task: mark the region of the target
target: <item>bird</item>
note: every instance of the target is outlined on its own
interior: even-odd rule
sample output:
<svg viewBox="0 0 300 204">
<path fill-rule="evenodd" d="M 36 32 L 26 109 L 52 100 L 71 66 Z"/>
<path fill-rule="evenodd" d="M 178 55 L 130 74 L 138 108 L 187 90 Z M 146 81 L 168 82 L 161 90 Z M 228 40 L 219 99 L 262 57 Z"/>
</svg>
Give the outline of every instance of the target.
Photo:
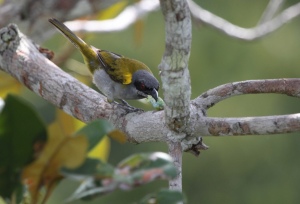
<svg viewBox="0 0 300 204">
<path fill-rule="evenodd" d="M 110 103 L 120 100 L 123 105 L 133 108 L 124 100 L 134 100 L 146 98 L 150 95 L 157 101 L 158 99 L 159 82 L 154 76 L 149 67 L 137 60 L 128 58 L 119 54 L 105 50 L 99 49 L 86 43 L 74 33 L 65 25 L 56 19 L 50 17 L 49 22 L 55 26 L 81 53 L 85 63 L 93 76 L 93 82 L 100 91 L 107 97 L 107 101 Z"/>
</svg>

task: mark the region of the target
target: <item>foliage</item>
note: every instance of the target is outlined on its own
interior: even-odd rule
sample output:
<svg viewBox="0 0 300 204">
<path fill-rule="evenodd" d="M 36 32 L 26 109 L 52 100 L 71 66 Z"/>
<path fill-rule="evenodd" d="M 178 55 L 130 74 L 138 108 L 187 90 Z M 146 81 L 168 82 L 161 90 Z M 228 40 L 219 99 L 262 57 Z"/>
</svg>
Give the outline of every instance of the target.
<svg viewBox="0 0 300 204">
<path fill-rule="evenodd" d="M 21 183 L 20 177 L 22 168 L 36 158 L 47 139 L 46 127 L 31 107 L 19 98 L 9 95 L 5 101 L 5 105 L 1 113 L 0 118 L 0 183 L 0 195 L 6 199 L 12 198 L 17 201 L 20 201 L 23 189 Z"/>
<path fill-rule="evenodd" d="M 48 134 L 46 126 L 42 121 L 40 117 L 28 103 L 19 97 L 8 95 L 0 115 L 0 196 L 5 199 L 13 203 L 19 203 L 26 198 L 26 202 L 34 203 L 45 203 L 59 182 L 64 178 L 75 179 L 82 183 L 69 200 L 83 199 L 88 200 L 107 193 L 120 189 L 127 190 L 150 182 L 157 179 L 170 179 L 175 177 L 177 173 L 170 157 L 164 153 L 144 153 L 133 155 L 123 160 L 115 167 L 96 158 L 87 157 L 89 151 L 93 150 L 105 135 L 112 135 L 117 134 L 119 138 L 122 133 L 118 131 L 108 122 L 104 120 L 97 120 L 90 123 L 82 128 L 73 135 L 57 134 Z M 158 198 L 168 199 L 172 200 L 173 192 L 164 191 L 157 194 Z M 46 188 L 45 194 L 41 197 L 41 189 Z M 30 196 L 27 196 L 27 190 Z"/>
<path fill-rule="evenodd" d="M 165 179 L 170 179 L 175 177 L 177 173 L 175 168 L 169 155 L 157 152 L 158 153 L 142 153 L 133 155 L 125 159 L 118 164 L 116 168 L 112 167 L 111 165 L 105 164 L 99 161 L 91 160 L 87 160 L 83 167 L 69 171 L 63 171 L 65 174 L 70 176 L 75 175 L 85 175 L 88 176 L 69 200 L 83 199 L 88 200 L 92 199 L 97 195 L 101 195 L 117 190 L 115 189 L 129 190 L 133 188 L 150 182 L 158 178 Z"/>
</svg>

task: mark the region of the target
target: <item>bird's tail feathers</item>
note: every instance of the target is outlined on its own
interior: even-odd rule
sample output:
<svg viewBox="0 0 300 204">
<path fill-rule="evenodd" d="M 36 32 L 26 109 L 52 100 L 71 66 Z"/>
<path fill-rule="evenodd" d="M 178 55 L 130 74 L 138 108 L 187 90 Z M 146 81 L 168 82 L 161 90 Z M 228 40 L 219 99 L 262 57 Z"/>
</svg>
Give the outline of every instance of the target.
<svg viewBox="0 0 300 204">
<path fill-rule="evenodd" d="M 52 24 L 74 45 L 77 49 L 79 49 L 82 54 L 84 58 L 84 61 L 87 63 L 88 67 L 92 73 L 94 72 L 93 67 L 90 66 L 88 62 L 89 62 L 92 60 L 97 59 L 97 53 L 95 52 L 95 48 L 92 47 L 86 43 L 80 38 L 73 33 L 69 28 L 55 18 L 52 18 L 48 21 Z"/>
</svg>

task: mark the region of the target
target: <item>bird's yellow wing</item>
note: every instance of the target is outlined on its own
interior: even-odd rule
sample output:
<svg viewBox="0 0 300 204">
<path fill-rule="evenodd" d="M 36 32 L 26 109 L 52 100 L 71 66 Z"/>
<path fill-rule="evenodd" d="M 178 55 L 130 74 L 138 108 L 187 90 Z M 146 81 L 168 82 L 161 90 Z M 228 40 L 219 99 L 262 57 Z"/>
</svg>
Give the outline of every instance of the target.
<svg viewBox="0 0 300 204">
<path fill-rule="evenodd" d="M 107 51 L 103 50 L 98 50 L 99 59 L 104 69 L 110 77 L 111 79 L 115 81 L 127 85 L 125 84 L 130 84 L 132 81 L 132 74 L 138 70 L 146 70 L 150 72 L 151 73 L 150 69 L 144 64 L 143 63 L 133 59 L 130 59 L 112 52 Z"/>
</svg>

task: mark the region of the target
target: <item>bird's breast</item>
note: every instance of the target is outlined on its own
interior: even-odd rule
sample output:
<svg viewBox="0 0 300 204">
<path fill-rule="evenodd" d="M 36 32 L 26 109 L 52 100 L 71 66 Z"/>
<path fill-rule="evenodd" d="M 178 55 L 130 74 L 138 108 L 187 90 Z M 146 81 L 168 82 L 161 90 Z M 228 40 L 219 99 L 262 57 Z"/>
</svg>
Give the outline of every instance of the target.
<svg viewBox="0 0 300 204">
<path fill-rule="evenodd" d="M 132 83 L 130 84 L 122 84 L 115 81 L 111 79 L 104 69 L 99 69 L 101 70 L 95 70 L 93 77 L 93 82 L 102 93 L 107 96 L 108 99 L 112 101 L 116 99 L 121 99 L 128 100 L 135 99 L 139 99 L 140 97 L 137 93 L 137 91 L 135 87 Z"/>
</svg>

